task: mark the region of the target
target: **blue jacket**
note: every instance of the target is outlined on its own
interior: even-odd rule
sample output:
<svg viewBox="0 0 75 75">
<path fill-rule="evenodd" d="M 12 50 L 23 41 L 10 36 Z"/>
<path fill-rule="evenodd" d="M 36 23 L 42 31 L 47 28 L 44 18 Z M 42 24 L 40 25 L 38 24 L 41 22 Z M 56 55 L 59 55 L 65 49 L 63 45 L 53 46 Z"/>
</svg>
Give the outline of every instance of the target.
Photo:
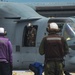
<svg viewBox="0 0 75 75">
<path fill-rule="evenodd" d="M 33 64 L 31 65 L 34 66 L 38 71 L 38 75 L 42 75 L 42 74 L 44 70 L 44 66 L 42 66 L 42 63 L 36 62 Z"/>
</svg>

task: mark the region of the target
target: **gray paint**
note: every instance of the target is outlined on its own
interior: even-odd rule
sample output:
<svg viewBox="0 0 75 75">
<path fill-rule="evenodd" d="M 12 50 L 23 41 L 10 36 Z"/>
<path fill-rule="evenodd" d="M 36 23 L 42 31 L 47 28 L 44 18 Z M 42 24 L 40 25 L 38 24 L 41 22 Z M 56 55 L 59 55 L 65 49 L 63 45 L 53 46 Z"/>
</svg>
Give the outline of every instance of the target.
<svg viewBox="0 0 75 75">
<path fill-rule="evenodd" d="M 43 65 L 44 61 L 44 56 L 41 56 L 39 53 L 39 46 L 43 37 L 47 35 L 46 29 L 48 24 L 48 21 L 52 20 L 49 18 L 44 17 L 40 15 L 34 10 L 30 7 L 24 4 L 18 3 L 13 3 L 5 2 L 7 3 L 3 2 L 3 4 L 1 1 L 0 6 L 0 26 L 5 28 L 7 32 L 7 36 L 10 40 L 12 42 L 13 48 L 13 65 L 14 69 L 28 69 L 29 65 L 30 64 L 36 62 L 41 62 Z M 33 25 L 37 25 L 38 27 L 36 41 L 36 46 L 34 47 L 23 47 L 22 44 L 23 32 L 24 28 L 28 23 L 32 23 Z M 73 60 L 75 60 L 75 51 L 71 49 L 70 52 L 70 54 L 68 54 L 65 58 L 66 63 L 65 66 L 66 64 L 66 69 L 70 71 L 71 71 L 72 68 L 72 71 L 75 70 L 74 68 L 75 66 L 74 66 L 75 64 Z M 67 18 L 66 19 L 71 19 L 75 24 L 74 19 L 75 18 Z M 73 45 L 75 44 L 74 41 L 70 41 L 73 42 L 69 44 Z M 62 19 L 60 17 L 58 20 L 58 18 L 55 19 L 59 21 L 60 20 Z M 74 55 L 71 58 L 70 55 Z M 55 20 L 54 18 L 53 21 Z M 17 51 L 16 49 L 17 46 Z M 66 18 L 62 18 L 64 19 Z M 64 32 L 63 30 L 62 32 Z M 19 17 L 21 18 L 18 18 Z"/>
</svg>

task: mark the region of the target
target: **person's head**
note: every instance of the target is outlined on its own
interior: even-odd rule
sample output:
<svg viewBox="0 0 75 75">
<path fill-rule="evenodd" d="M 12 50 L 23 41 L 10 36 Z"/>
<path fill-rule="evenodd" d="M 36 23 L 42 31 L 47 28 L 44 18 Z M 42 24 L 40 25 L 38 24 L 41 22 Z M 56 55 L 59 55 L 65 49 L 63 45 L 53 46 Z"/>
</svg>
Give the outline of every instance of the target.
<svg viewBox="0 0 75 75">
<path fill-rule="evenodd" d="M 5 36 L 7 34 L 4 28 L 2 27 L 0 27 L 0 35 Z"/>
<path fill-rule="evenodd" d="M 57 24 L 58 23 L 53 22 L 48 24 L 47 32 L 50 33 L 54 32 L 55 33 L 59 32 L 60 29 L 59 28 Z"/>
</svg>

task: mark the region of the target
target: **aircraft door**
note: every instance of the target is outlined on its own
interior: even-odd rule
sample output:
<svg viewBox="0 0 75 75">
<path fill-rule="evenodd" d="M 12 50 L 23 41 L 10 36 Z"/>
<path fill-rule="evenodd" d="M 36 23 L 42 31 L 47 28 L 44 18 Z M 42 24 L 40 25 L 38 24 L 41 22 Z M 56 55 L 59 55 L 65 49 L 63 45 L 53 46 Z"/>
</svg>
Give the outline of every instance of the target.
<svg viewBox="0 0 75 75">
<path fill-rule="evenodd" d="M 36 42 L 37 30 L 37 25 L 31 27 L 25 26 L 23 34 L 23 46 L 26 47 L 35 47 L 36 46 Z"/>
<path fill-rule="evenodd" d="M 32 28 L 28 28 L 26 24 L 29 24 L 24 22 L 23 23 L 21 22 L 19 23 L 18 23 L 16 27 L 18 28 L 16 28 L 16 32 L 15 36 L 16 34 L 15 39 L 16 37 L 15 43 L 16 41 L 15 45 L 15 49 L 14 54 L 15 52 L 14 59 L 15 59 L 16 56 L 16 60 L 14 60 L 14 63 L 16 63 L 17 61 L 18 65 L 21 64 L 20 66 L 17 66 L 21 68 L 19 69 L 27 69 L 29 64 L 35 62 L 36 58 L 37 57 L 35 57 L 37 52 L 36 43 L 36 39 L 38 26 L 37 25 L 33 25 L 33 27 Z M 30 41 L 31 37 L 33 37 L 32 40 L 31 39 Z M 33 57 L 34 55 L 34 59 Z M 32 33 L 33 33 L 33 34 L 32 35 Z M 33 41 L 33 42 L 32 43 L 32 41 Z"/>
</svg>

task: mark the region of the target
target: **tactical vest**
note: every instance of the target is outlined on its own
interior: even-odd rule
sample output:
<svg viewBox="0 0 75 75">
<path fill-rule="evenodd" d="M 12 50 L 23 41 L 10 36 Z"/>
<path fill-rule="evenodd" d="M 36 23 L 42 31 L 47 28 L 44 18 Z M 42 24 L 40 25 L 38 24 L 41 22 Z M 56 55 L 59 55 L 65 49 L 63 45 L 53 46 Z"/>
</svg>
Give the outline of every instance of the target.
<svg viewBox="0 0 75 75">
<path fill-rule="evenodd" d="M 45 54 L 45 59 L 54 59 L 63 58 L 64 54 L 64 45 L 62 37 L 58 36 L 59 35 L 56 35 L 52 36 L 48 36 L 45 38 L 44 47 L 45 52 L 44 50 Z"/>
</svg>

